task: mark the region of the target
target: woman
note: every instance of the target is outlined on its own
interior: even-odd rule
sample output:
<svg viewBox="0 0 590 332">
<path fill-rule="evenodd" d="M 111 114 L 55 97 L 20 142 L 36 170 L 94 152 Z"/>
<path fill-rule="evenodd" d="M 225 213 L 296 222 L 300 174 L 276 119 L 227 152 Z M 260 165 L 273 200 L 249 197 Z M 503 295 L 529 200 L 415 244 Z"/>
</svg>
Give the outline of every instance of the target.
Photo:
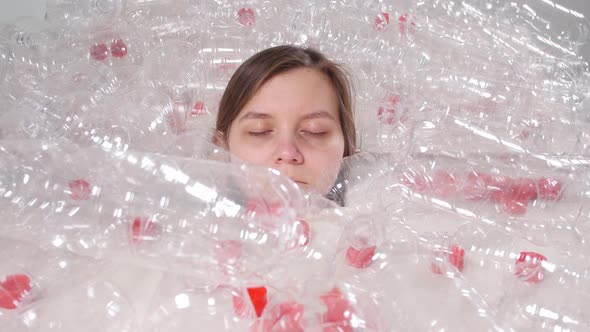
<svg viewBox="0 0 590 332">
<path fill-rule="evenodd" d="M 301 189 L 325 195 L 329 194 L 340 172 L 341 159 L 355 153 L 355 129 L 351 98 L 351 88 L 348 77 L 342 68 L 317 51 L 294 46 L 278 46 L 261 51 L 250 58 L 239 67 L 230 80 L 220 102 L 219 112 L 217 116 L 215 142 L 246 162 L 276 169 L 293 180 Z M 342 204 L 342 197 L 332 197 Z"/>
</svg>

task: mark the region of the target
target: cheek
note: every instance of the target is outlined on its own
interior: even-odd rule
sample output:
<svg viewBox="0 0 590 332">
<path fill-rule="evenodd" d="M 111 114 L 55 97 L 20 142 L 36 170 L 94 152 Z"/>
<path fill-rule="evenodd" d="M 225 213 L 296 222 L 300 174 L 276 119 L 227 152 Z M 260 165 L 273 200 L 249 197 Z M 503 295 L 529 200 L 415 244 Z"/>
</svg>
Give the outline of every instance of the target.
<svg viewBox="0 0 590 332">
<path fill-rule="evenodd" d="M 262 160 L 263 153 L 262 153 L 261 149 L 254 149 L 248 145 L 242 144 L 238 141 L 231 141 L 231 139 L 228 143 L 228 147 L 230 154 L 239 158 L 243 161 L 253 164 L 259 164 Z"/>
<path fill-rule="evenodd" d="M 315 191 L 321 194 L 326 194 L 330 189 L 336 180 L 341 167 L 342 155 L 342 151 L 334 151 L 329 153 L 319 153 L 314 155 L 307 159 L 309 167 L 313 169 L 314 185 Z"/>
<path fill-rule="evenodd" d="M 227 143 L 227 147 L 232 156 L 238 157 L 240 159 L 238 160 L 233 159 L 233 161 L 238 162 L 245 162 L 256 165 L 266 166 L 269 153 L 269 148 L 266 146 L 262 146 L 259 144 L 252 144 L 246 140 L 240 137 L 236 134 L 230 134 Z"/>
</svg>

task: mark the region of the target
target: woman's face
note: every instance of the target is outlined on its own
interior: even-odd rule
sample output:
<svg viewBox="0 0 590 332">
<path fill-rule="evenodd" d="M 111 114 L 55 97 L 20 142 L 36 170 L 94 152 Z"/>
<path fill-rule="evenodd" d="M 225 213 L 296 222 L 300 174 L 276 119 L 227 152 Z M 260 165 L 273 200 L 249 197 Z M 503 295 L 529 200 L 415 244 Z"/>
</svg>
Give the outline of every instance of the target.
<svg viewBox="0 0 590 332">
<path fill-rule="evenodd" d="M 327 193 L 337 177 L 344 150 L 344 139 L 339 118 L 338 99 L 335 91 L 328 77 L 323 73 L 307 68 L 299 68 L 275 76 L 264 83 L 231 124 L 226 142 L 231 153 L 250 163 L 274 168 L 295 181 L 302 189 L 322 194 Z"/>
</svg>

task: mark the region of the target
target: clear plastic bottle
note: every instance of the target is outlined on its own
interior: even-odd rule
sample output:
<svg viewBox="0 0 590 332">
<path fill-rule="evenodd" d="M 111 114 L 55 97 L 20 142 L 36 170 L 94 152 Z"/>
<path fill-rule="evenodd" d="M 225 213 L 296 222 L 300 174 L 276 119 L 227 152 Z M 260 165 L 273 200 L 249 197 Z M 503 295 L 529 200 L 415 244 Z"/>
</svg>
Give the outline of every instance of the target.
<svg viewBox="0 0 590 332">
<path fill-rule="evenodd" d="M 120 83 L 109 68 L 100 64 L 77 63 L 70 66 L 64 71 L 49 76 L 33 90 L 27 90 L 14 107 L 4 114 L 0 132 L 1 137 L 5 139 L 27 138 L 42 139 L 51 139 L 70 135 L 74 132 L 81 130 L 78 119 L 88 112 L 108 95 L 114 93 L 120 87 Z"/>
<path fill-rule="evenodd" d="M 47 248 L 39 248 L 32 244 L 2 236 L 2 262 L 0 266 L 0 310 L 7 315 L 17 314 L 22 310 L 33 305 L 37 302 L 49 300 L 62 292 L 66 291 L 73 285 L 85 282 L 101 270 L 102 266 L 100 262 L 73 254 L 63 250 Z M 54 240 L 59 243 L 59 237 Z"/>
<path fill-rule="evenodd" d="M 125 0 L 85 0 L 81 1 L 69 0 L 50 0 L 47 2 L 46 19 L 51 22 L 85 25 L 91 23 L 95 24 L 98 22 L 108 22 L 118 17 L 124 11 L 126 2 Z"/>
<path fill-rule="evenodd" d="M 66 138 L 84 146 L 99 146 L 111 150 L 122 150 L 133 149 L 156 152 L 165 150 L 172 145 L 177 134 L 181 132 L 184 125 L 184 115 L 177 111 L 171 98 L 159 89 L 140 86 L 133 86 L 116 91 L 96 105 L 92 105 L 76 118 L 76 125 L 72 127 Z"/>
<path fill-rule="evenodd" d="M 163 151 L 166 146 L 170 147 L 175 144 L 176 137 L 184 128 L 185 116 L 176 110 L 172 101 L 167 95 L 158 89 L 138 86 L 117 90 L 118 80 L 109 70 L 99 66 L 88 66 L 84 65 L 60 77 L 53 77 L 51 82 L 64 83 L 53 88 L 35 91 L 21 100 L 15 109 L 5 114 L 1 132 L 3 138 L 61 139 L 85 146 L 101 146 L 106 149 L 117 149 L 124 150 L 132 148 L 148 151 Z M 64 86 L 74 87 L 69 92 L 60 94 Z"/>
<path fill-rule="evenodd" d="M 121 19 L 118 19 L 107 24 L 94 25 L 90 27 L 81 28 L 64 39 L 64 48 L 63 56 L 74 60 L 75 61 L 83 60 L 93 63 L 102 63 L 114 67 L 134 65 L 139 65 L 143 62 L 143 58 L 150 49 L 146 49 L 145 37 L 141 35 L 137 27 Z"/>
<path fill-rule="evenodd" d="M 294 183 L 270 169 L 251 167 L 204 160 L 191 160 L 131 152 L 115 151 L 108 153 L 96 148 L 81 149 L 49 142 L 5 142 L 2 148 L 3 169 L 16 169 L 2 178 L 3 212 L 12 216 L 12 222 L 2 225 L 3 233 L 12 233 L 48 246 L 57 238 L 61 239 L 60 246 L 82 255 L 100 258 L 108 257 L 194 276 L 197 282 L 219 284 L 226 280 L 247 280 L 261 270 L 269 267 L 285 252 L 297 246 L 300 241 L 299 223 L 294 218 L 294 209 L 303 204 L 303 197 Z M 235 258 L 225 256 L 227 243 L 235 243 Z M 106 178 L 100 174 L 112 174 Z"/>
<path fill-rule="evenodd" d="M 133 306 L 117 287 L 107 282 L 95 281 L 74 285 L 66 291 L 58 294 L 54 297 L 41 300 L 24 308 L 16 315 L 0 315 L 0 320 L 7 331 L 46 331 L 57 327 L 61 330 L 66 331 L 76 330 L 83 326 L 90 331 L 104 331 L 113 332 L 118 331 L 129 332 L 136 331 L 136 318 Z"/>
<path fill-rule="evenodd" d="M 574 226 L 580 217 L 578 211 L 587 198 L 585 192 L 587 173 L 547 167 L 536 168 L 529 161 L 512 163 L 499 159 L 482 159 L 479 164 L 472 160 L 472 165 L 464 165 L 456 160 L 433 156 L 421 158 L 410 159 L 406 162 L 396 165 L 396 170 L 374 181 L 373 185 L 390 183 L 381 198 L 384 205 L 394 210 L 402 207 L 408 202 L 413 202 L 420 206 L 443 210 L 456 215 L 465 221 L 470 220 L 493 226 L 515 236 L 526 238 L 535 243 L 554 246 L 568 252 L 574 252 L 585 246 L 585 237 L 577 233 Z M 398 200 L 403 196 L 402 203 Z"/>
<path fill-rule="evenodd" d="M 168 94 L 174 103 L 174 110 L 180 118 L 178 125 L 177 132 L 182 132 L 185 128 L 185 122 L 194 109 L 201 91 L 205 91 L 207 79 L 205 67 L 205 61 L 199 53 L 197 48 L 187 42 L 171 41 L 158 48 L 153 49 L 145 58 L 143 66 L 143 79 L 148 86 L 154 87 Z"/>
<path fill-rule="evenodd" d="M 374 244 L 362 264 L 350 264 L 350 251 L 343 246 L 336 261 L 336 278 L 362 288 L 371 295 L 373 300 L 377 304 L 378 314 L 390 330 L 411 330 L 430 331 L 453 330 L 504 330 L 509 325 L 496 318 L 494 308 L 490 306 L 478 291 L 462 274 L 463 269 L 471 266 L 467 263 L 469 258 L 468 247 L 452 246 L 445 238 L 430 234 L 420 234 L 403 221 L 411 217 L 407 213 L 392 217 L 390 213 L 374 214 L 372 222 L 380 231 L 371 233 L 368 239 Z M 351 223 L 351 232 L 359 233 Z M 439 306 L 443 300 L 446 306 Z"/>
<path fill-rule="evenodd" d="M 380 312 L 376 302 L 372 298 L 370 293 L 345 282 L 334 281 L 329 279 L 312 278 L 307 280 L 301 285 L 281 292 L 277 292 L 270 296 L 269 301 L 260 319 L 253 324 L 251 331 L 313 331 L 317 330 L 328 331 L 375 331 L 388 330 L 388 326 L 380 320 L 388 317 L 379 316 Z"/>
<path fill-rule="evenodd" d="M 246 0 L 236 2 L 214 1 L 201 5 L 202 9 L 211 14 L 207 16 L 210 32 L 215 30 L 219 31 L 223 31 L 231 35 L 231 32 L 238 32 L 246 34 L 254 32 L 260 24 L 266 10 L 271 10 L 275 8 L 271 3 L 264 0 Z"/>
<path fill-rule="evenodd" d="M 8 72 L 12 71 L 12 66 L 14 65 L 13 58 L 13 53 L 9 45 L 9 43 L 3 40 L 0 40 L 0 80 L 3 84 L 1 85 L 4 86 L 4 80 Z"/>
<path fill-rule="evenodd" d="M 144 331 L 189 331 L 198 325 L 201 329 L 220 331 L 248 331 L 248 326 L 252 319 L 253 309 L 247 294 L 242 294 L 238 288 L 227 286 L 215 287 L 211 289 L 192 288 L 190 282 L 191 278 L 186 276 L 171 274 L 164 274 L 153 291 L 145 320 L 140 328 Z"/>
<path fill-rule="evenodd" d="M 543 38 L 537 38 L 534 42 L 541 50 L 553 55 L 568 53 L 568 55 L 579 54 L 580 47 L 587 43 L 590 32 L 590 23 L 586 17 L 575 9 L 569 4 L 562 1 L 553 3 L 539 2 L 531 3 L 524 1 L 517 1 L 509 5 L 501 1 L 493 0 L 482 0 L 473 2 L 473 6 L 480 9 L 482 15 L 489 15 L 490 12 L 502 17 L 505 22 L 518 26 L 524 25 L 539 34 L 543 34 Z"/>
<path fill-rule="evenodd" d="M 16 19 L 5 25 L 0 28 L 0 35 L 12 45 L 24 49 L 43 55 L 54 55 L 53 53 L 57 51 L 62 40 L 67 34 L 60 25 L 53 25 L 37 17 L 30 17 L 24 16 Z"/>
<path fill-rule="evenodd" d="M 584 330 L 588 328 L 588 316 L 585 311 L 580 309 L 580 303 L 586 303 L 589 299 L 590 278 L 585 258 L 578 258 L 578 254 L 572 257 L 560 253 L 554 248 L 537 246 L 529 242 L 512 238 L 505 238 L 502 234 L 487 228 L 467 225 L 448 237 L 443 235 L 438 242 L 442 244 L 440 248 L 446 254 L 434 260 L 433 267 L 437 267 L 441 258 L 462 272 L 463 276 L 479 293 L 493 309 L 497 318 L 514 329 L 555 329 Z"/>
<path fill-rule="evenodd" d="M 415 31 L 408 40 L 388 38 L 389 43 L 400 43 L 392 50 L 386 47 L 386 54 L 392 57 L 396 65 L 374 64 L 361 66 L 362 61 L 354 66 L 363 75 L 362 92 L 367 91 L 367 96 L 363 95 L 362 114 L 369 118 L 366 132 L 374 133 L 389 145 L 369 137 L 372 149 L 388 150 L 400 140 L 400 130 L 405 126 L 418 138 L 424 135 L 424 141 L 446 143 L 443 153 L 450 152 L 469 143 L 469 148 L 481 144 L 495 152 L 508 152 L 514 145 L 537 152 L 578 154 L 581 150 L 576 146 L 576 135 L 584 131 L 572 126 L 571 115 L 580 97 L 580 93 L 572 94 L 578 76 L 585 71 L 583 64 L 569 53 L 567 46 L 562 49 L 566 56 L 557 60 L 538 49 L 529 20 L 519 14 L 522 26 L 507 26 L 502 12 L 486 15 L 478 14 L 477 7 L 459 6 L 447 1 L 422 3 L 410 8 L 406 21 L 416 22 Z M 478 138 L 475 130 L 469 133 L 457 128 L 457 134 L 447 134 L 455 119 L 478 129 L 481 133 Z M 522 122 L 533 123 L 537 121 L 541 124 L 533 135 L 520 126 Z M 485 141 L 486 137 L 495 136 L 493 140 L 508 139 L 504 148 Z M 371 83 L 365 71 L 387 74 Z M 452 115 L 445 124 L 437 121 L 441 115 Z M 559 133 L 565 130 L 572 129 L 577 133 L 565 137 Z M 382 123 L 383 114 L 380 109 L 387 111 L 389 123 Z M 383 95 L 375 93 L 377 87 L 385 87 Z M 445 129 L 433 129 L 432 125 L 441 125 Z M 517 38 L 506 32 L 514 30 Z M 470 143 L 471 138 L 465 138 L 467 133 L 475 140 Z M 405 114 L 406 122 L 398 121 Z M 396 102 L 388 102 L 395 96 Z M 441 136 L 432 137 L 435 132 Z M 482 0 L 478 5 L 485 6 Z M 401 49 L 402 53 L 394 54 Z"/>
<path fill-rule="evenodd" d="M 144 43 L 144 49 L 148 51 L 161 46 L 165 43 L 173 41 L 188 41 L 200 35 L 201 39 L 207 39 L 201 34 L 206 24 L 206 20 L 212 12 L 200 7 L 212 2 L 204 0 L 203 4 L 189 4 L 188 2 L 176 1 L 134 1 L 128 3 L 125 14 L 125 20 L 138 29 Z"/>
<path fill-rule="evenodd" d="M 25 95 L 38 88 L 47 77 L 56 70 L 63 68 L 60 64 L 52 65 L 52 62 L 33 51 L 25 47 L 12 45 L 11 50 L 3 65 L 5 67 L 2 93 L 8 98 L 17 102 Z"/>
<path fill-rule="evenodd" d="M 588 279 L 588 131 L 588 65 L 580 58 L 579 49 L 588 45 L 588 19 L 563 3 L 546 1 L 450 0 L 382 2 L 377 0 L 301 1 L 228 0 L 50 0 L 45 22 L 21 19 L 0 29 L 0 238 L 0 326 L 10 331 L 87 330 L 105 331 L 234 330 L 255 331 L 333 331 L 590 330 L 585 305 L 590 302 Z M 262 48 L 290 43 L 316 48 L 350 69 L 356 88 L 357 147 L 366 152 L 346 158 L 330 197 L 342 205 L 300 190 L 273 170 L 245 165 L 210 142 L 218 101 L 237 67 Z M 146 316 L 136 316 L 137 303 L 95 266 L 117 262 L 122 275 L 132 266 L 144 273 L 164 276 L 150 289 L 137 289 L 149 306 Z"/>
<path fill-rule="evenodd" d="M 209 104 L 217 105 L 232 75 L 243 62 L 259 50 L 256 40 L 249 38 L 242 38 L 238 36 L 227 36 L 213 32 L 210 39 L 199 41 L 198 52 L 203 59 L 205 63 L 206 72 L 207 90 L 211 91 L 215 99 Z M 196 44 L 197 40 L 192 43 Z"/>
</svg>

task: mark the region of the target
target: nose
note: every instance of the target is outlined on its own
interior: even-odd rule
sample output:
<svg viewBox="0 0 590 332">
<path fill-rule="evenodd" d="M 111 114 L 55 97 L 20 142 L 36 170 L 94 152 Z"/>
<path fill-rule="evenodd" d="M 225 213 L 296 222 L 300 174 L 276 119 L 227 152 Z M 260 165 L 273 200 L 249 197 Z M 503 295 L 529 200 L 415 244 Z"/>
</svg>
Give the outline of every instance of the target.
<svg viewBox="0 0 590 332">
<path fill-rule="evenodd" d="M 279 142 L 276 148 L 275 153 L 275 163 L 280 164 L 286 163 L 289 164 L 298 164 L 303 162 L 303 156 L 298 148 L 296 143 L 293 138 L 285 138 Z"/>
</svg>

